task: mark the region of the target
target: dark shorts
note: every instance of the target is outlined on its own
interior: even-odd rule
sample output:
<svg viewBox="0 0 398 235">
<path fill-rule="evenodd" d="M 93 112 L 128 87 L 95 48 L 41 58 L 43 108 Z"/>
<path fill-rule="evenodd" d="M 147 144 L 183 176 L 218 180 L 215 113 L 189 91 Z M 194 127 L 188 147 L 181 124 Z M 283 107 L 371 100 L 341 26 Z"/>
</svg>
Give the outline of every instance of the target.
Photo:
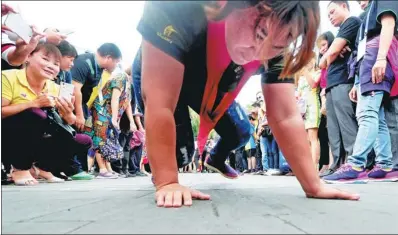
<svg viewBox="0 0 398 235">
<path fill-rule="evenodd" d="M 250 157 L 256 157 L 256 149 L 254 148 L 255 149 L 245 150 L 247 151 L 247 155 L 248 159 Z"/>
</svg>

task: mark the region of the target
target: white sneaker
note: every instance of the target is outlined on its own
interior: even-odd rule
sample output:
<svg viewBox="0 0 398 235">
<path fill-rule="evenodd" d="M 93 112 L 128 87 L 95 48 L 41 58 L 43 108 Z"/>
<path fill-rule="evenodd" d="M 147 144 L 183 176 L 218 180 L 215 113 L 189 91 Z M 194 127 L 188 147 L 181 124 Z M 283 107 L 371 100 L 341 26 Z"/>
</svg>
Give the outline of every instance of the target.
<svg viewBox="0 0 398 235">
<path fill-rule="evenodd" d="M 267 175 L 272 176 L 274 176 L 281 175 L 281 171 L 278 169 L 270 169 L 269 171 L 268 169 Z"/>
</svg>

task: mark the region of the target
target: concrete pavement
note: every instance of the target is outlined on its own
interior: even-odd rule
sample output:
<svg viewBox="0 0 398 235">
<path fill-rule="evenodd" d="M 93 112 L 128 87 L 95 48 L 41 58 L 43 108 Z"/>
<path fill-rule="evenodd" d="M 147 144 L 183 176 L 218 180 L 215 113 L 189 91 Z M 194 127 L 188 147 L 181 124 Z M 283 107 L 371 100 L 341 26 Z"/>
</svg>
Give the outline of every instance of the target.
<svg viewBox="0 0 398 235">
<path fill-rule="evenodd" d="M 75 181 L 62 184 L 51 184 L 43 183 L 35 187 L 2 186 L 2 233 L 58 234 L 62 233 L 79 234 L 97 233 L 102 234 L 160 233 L 187 234 L 220 233 L 259 233 L 263 234 L 278 233 L 300 234 L 305 233 L 359 233 L 363 234 L 374 233 L 398 233 L 397 217 L 398 201 L 398 183 L 370 183 L 366 185 L 355 185 L 333 186 L 361 193 L 361 201 L 357 202 L 347 201 L 306 199 L 295 177 L 267 176 L 258 176 L 246 175 L 236 180 L 227 180 L 216 174 L 182 174 L 179 179 L 183 183 L 211 194 L 212 201 L 194 201 L 192 208 L 171 209 L 157 208 L 154 203 L 154 191 L 149 177 L 111 180 Z"/>
</svg>

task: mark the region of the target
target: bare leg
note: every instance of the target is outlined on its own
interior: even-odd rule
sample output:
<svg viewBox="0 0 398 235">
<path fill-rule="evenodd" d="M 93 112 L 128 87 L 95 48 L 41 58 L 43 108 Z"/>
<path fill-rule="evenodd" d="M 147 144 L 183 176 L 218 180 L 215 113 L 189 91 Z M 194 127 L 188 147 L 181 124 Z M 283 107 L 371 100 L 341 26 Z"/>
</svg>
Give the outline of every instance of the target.
<svg viewBox="0 0 398 235">
<path fill-rule="evenodd" d="M 105 161 L 106 167 L 108 172 L 113 172 L 113 170 L 111 166 L 111 163 L 109 161 Z"/>
<path fill-rule="evenodd" d="M 34 185 L 38 184 L 38 181 L 34 178 L 32 176 L 29 170 L 17 170 L 13 169 L 11 173 L 11 176 L 16 185 Z"/>
<path fill-rule="evenodd" d="M 329 151 L 329 166 L 332 166 L 334 163 L 334 159 L 330 148 Z"/>
<path fill-rule="evenodd" d="M 255 157 L 251 157 L 252 167 L 253 170 L 257 169 L 256 168 L 256 158 Z"/>
<path fill-rule="evenodd" d="M 55 176 L 50 172 L 45 171 L 37 167 L 36 168 L 38 172 L 38 176 L 47 180 L 53 179 Z"/>
<path fill-rule="evenodd" d="M 251 171 L 252 167 L 251 157 L 249 155 L 247 158 L 248 167 L 249 173 Z"/>
<path fill-rule="evenodd" d="M 88 157 L 88 171 L 90 172 L 92 168 L 94 165 L 95 160 L 95 156 L 93 157 Z"/>
<path fill-rule="evenodd" d="M 318 171 L 318 167 L 320 155 L 320 145 L 318 137 L 318 128 L 311 128 L 313 129 L 308 129 L 308 135 L 311 147 L 311 152 L 313 161 L 317 171 Z"/>
<path fill-rule="evenodd" d="M 99 168 L 100 173 L 104 173 L 108 172 L 108 170 L 104 159 L 100 153 L 96 152 L 95 155 Z"/>
</svg>

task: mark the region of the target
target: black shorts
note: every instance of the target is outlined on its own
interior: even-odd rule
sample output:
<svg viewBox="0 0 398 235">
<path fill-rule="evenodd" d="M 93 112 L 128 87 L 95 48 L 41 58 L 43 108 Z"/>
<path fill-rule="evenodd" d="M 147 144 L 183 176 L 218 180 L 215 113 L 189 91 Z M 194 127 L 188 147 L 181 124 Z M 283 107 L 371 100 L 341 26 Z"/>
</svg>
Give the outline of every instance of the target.
<svg viewBox="0 0 398 235">
<path fill-rule="evenodd" d="M 256 149 L 255 148 L 253 149 L 245 150 L 247 151 L 247 155 L 248 159 L 250 157 L 256 157 Z"/>
</svg>

